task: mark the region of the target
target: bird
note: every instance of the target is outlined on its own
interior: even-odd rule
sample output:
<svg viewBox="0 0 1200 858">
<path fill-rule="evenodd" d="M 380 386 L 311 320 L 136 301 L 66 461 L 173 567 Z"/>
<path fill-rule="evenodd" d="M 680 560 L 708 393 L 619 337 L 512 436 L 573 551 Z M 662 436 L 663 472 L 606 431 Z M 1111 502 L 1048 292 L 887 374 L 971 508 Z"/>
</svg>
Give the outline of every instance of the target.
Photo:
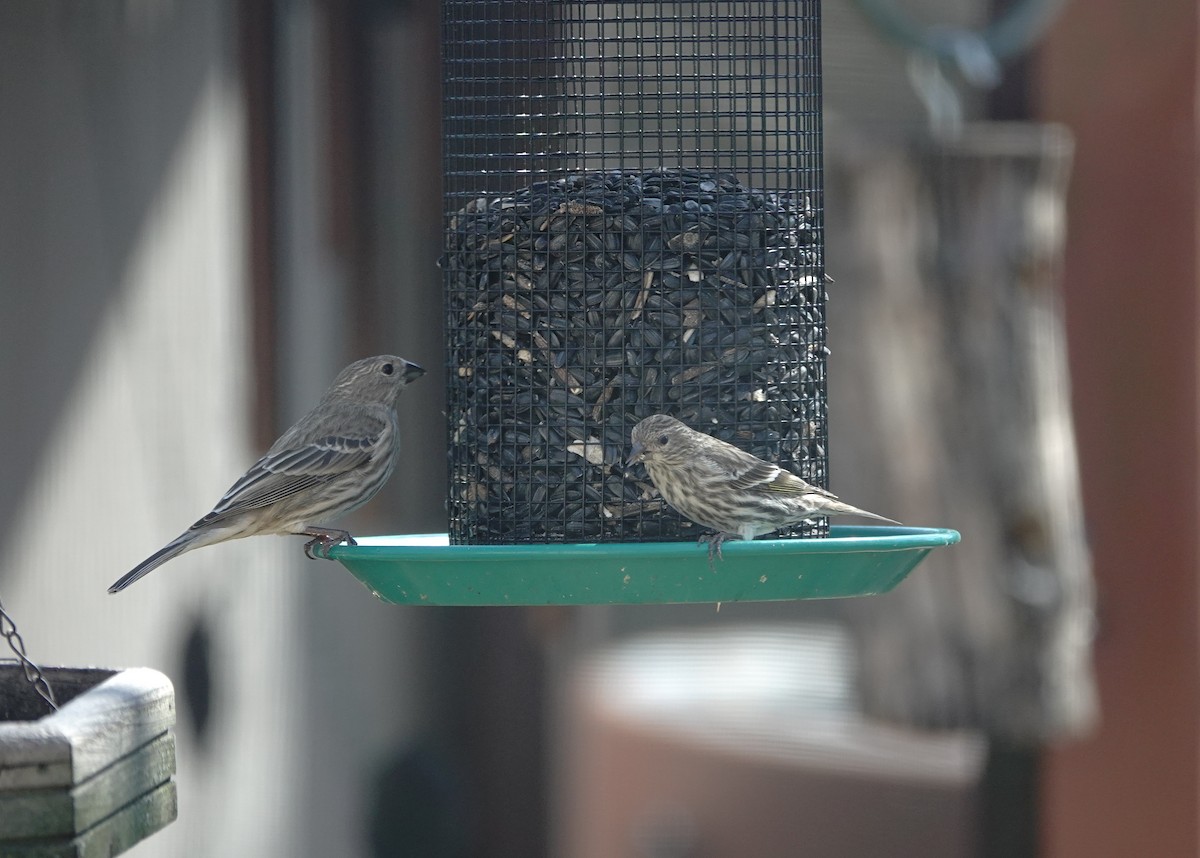
<svg viewBox="0 0 1200 858">
<path fill-rule="evenodd" d="M 722 440 L 692 429 L 669 415 L 657 414 L 644 418 L 633 427 L 627 467 L 643 462 L 652 482 L 669 505 L 685 517 L 715 532 L 699 540 L 708 543 L 710 563 L 714 550 L 719 558 L 722 541 L 731 538 L 749 540 L 818 515 L 840 514 L 867 517 L 899 525 L 895 520 L 846 504 L 827 490 L 814 486 L 794 474 Z"/>
<path fill-rule="evenodd" d="M 188 551 L 221 542 L 262 534 L 311 536 L 303 549 L 313 559 L 313 550 L 343 543 L 356 544 L 349 532 L 320 525 L 319 521 L 341 517 L 369 501 L 393 473 L 399 447 L 397 400 L 404 388 L 426 372 L 420 365 L 390 354 L 359 359 L 341 371 L 315 407 L 279 437 L 269 450 L 242 475 L 208 513 L 171 542 L 132 569 L 107 589 L 109 593 L 118 593 L 164 563 Z"/>
</svg>

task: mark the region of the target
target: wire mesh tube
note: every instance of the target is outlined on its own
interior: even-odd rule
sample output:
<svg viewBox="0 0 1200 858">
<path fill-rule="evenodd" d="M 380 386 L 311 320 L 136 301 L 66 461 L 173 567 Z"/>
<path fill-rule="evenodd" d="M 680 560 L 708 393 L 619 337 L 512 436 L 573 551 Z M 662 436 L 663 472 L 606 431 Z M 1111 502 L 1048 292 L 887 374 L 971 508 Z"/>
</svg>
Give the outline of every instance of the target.
<svg viewBox="0 0 1200 858">
<path fill-rule="evenodd" d="M 444 8 L 445 276 L 450 450 L 449 531 L 456 544 L 694 539 L 700 530 L 664 506 L 641 468 L 625 472 L 630 428 L 643 417 L 660 411 L 783 465 L 822 486 L 826 480 L 825 339 L 818 2 L 735 3 L 447 2 Z M 792 535 L 823 535 L 823 520 L 793 528 Z"/>
</svg>

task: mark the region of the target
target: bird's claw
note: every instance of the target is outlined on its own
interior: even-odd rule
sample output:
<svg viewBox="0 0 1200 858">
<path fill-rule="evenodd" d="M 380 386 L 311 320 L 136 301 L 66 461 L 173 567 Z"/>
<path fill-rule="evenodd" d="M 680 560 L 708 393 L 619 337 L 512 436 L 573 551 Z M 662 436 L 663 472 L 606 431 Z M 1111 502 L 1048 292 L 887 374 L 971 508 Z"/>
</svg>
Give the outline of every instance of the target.
<svg viewBox="0 0 1200 858">
<path fill-rule="evenodd" d="M 345 544 L 352 546 L 357 545 L 356 541 L 347 531 L 319 534 L 304 544 L 304 553 L 310 559 L 329 559 L 328 554 L 329 549 L 336 545 Z"/>
</svg>

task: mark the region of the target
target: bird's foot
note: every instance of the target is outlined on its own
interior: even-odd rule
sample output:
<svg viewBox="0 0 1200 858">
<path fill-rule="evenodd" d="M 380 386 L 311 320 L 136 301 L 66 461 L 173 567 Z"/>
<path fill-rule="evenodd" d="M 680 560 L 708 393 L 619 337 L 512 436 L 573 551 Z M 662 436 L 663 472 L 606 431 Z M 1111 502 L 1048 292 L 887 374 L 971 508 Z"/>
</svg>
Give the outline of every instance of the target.
<svg viewBox="0 0 1200 858">
<path fill-rule="evenodd" d="M 708 549 L 708 558 L 710 570 L 715 572 L 714 556 L 718 559 L 723 559 L 721 548 L 724 541 L 728 538 L 727 534 L 719 531 L 699 536 L 698 543 L 707 543 Z"/>
<path fill-rule="evenodd" d="M 357 545 L 356 541 L 348 531 L 331 529 L 322 530 L 312 529 L 306 529 L 302 534 L 314 537 L 304 545 L 304 553 L 310 559 L 328 559 L 328 550 L 337 544 Z"/>
</svg>

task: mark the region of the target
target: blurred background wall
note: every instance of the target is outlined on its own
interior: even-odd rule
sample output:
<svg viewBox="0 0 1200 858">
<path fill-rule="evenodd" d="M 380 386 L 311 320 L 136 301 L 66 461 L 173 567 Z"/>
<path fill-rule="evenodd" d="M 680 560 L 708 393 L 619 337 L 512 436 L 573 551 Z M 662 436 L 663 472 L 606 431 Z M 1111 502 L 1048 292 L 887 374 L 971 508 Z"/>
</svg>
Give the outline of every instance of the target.
<svg viewBox="0 0 1200 858">
<path fill-rule="evenodd" d="M 843 604 L 587 609 L 398 609 L 377 604 L 336 565 L 306 561 L 290 539 L 223 545 L 181 558 L 118 598 L 103 592 L 110 582 L 202 514 L 278 432 L 308 407 L 342 364 L 361 354 L 395 350 L 432 370 L 401 402 L 407 454 L 384 494 L 349 523 L 365 533 L 444 530 L 439 273 L 438 4 L 432 0 L 251 0 L 193 4 L 163 0 L 0 5 L 0 289 L 9 323 L 0 339 L 0 509 L 9 534 L 0 564 L 0 592 L 35 660 L 46 664 L 157 667 L 174 679 L 179 697 L 179 821 L 136 849 L 143 856 L 576 855 L 610 842 L 609 856 L 730 855 L 750 841 L 716 822 L 754 809 L 723 800 L 762 791 L 783 799 L 754 816 L 755 855 L 811 837 L 809 855 L 871 847 L 851 835 L 882 827 L 894 854 L 1097 856 L 1200 853 L 1196 653 L 1196 5 L 1185 0 L 1070 2 L 1035 58 L 1006 66 L 1003 86 L 989 95 L 963 87 L 965 117 L 1060 119 L 1076 137 L 1063 278 L 1083 490 L 1098 589 L 1099 726 L 1081 742 L 1000 755 L 979 729 L 917 734 L 859 713 L 852 618 Z M 881 35 L 848 0 L 824 2 L 826 153 L 832 171 L 879 167 L 878 151 L 927 133 L 928 118 L 907 77 L 908 52 Z M 837 357 L 871 334 L 839 308 L 839 290 L 855 289 L 853 248 L 882 239 L 853 234 L 849 200 L 830 192 L 827 260 L 832 275 L 830 420 L 834 488 L 864 506 L 908 518 L 872 497 L 871 436 L 839 422 L 839 409 L 872 382 Z M 682 677 L 708 651 L 672 708 L 648 710 L 616 691 L 621 676 Z M 972 27 L 1012 4 L 926 0 L 903 7 L 924 22 Z M 805 715 L 781 720 L 770 736 L 744 731 L 733 700 Z M 817 836 L 785 815 L 803 801 L 833 828 Z M 702 695 L 715 676 L 738 691 L 716 702 Z M 630 803 L 633 773 L 656 802 Z M 775 666 L 757 685 L 745 664 Z M 820 724 L 822 742 L 787 730 Z M 731 665 L 712 652 L 745 654 Z"/>
<path fill-rule="evenodd" d="M 370 53 L 391 63 L 389 103 L 406 106 L 380 137 L 364 135 L 359 114 L 331 97 L 342 67 L 372 68 L 363 47 L 336 42 L 336 10 L 310 3 L 7 3 L 0 11 L 0 198 L 0 282 L 12 327 L 0 340 L 0 434 L 10 446 L 0 472 L 0 506 L 15 538 L 0 565 L 0 589 L 36 659 L 45 664 L 153 666 L 173 678 L 179 702 L 180 820 L 139 848 L 145 855 L 368 855 L 368 820 L 377 781 L 418 724 L 428 722 L 423 615 L 385 610 L 332 564 L 308 562 L 288 540 L 255 540 L 193 555 L 119 599 L 104 592 L 110 581 L 202 515 L 277 433 L 309 408 L 344 362 L 365 354 L 396 350 L 433 370 L 404 412 L 407 454 L 386 497 L 350 525 L 360 530 L 439 529 L 440 525 L 439 310 L 434 273 L 436 218 L 404 212 L 370 226 L 389 235 L 375 250 L 383 271 L 363 254 L 358 178 L 368 139 L 388 152 L 370 189 L 394 200 L 422 199 L 436 174 L 436 24 L 378 29 Z M 369 93 L 346 80 L 356 110 Z M 425 135 L 400 133 L 414 113 Z"/>
</svg>

